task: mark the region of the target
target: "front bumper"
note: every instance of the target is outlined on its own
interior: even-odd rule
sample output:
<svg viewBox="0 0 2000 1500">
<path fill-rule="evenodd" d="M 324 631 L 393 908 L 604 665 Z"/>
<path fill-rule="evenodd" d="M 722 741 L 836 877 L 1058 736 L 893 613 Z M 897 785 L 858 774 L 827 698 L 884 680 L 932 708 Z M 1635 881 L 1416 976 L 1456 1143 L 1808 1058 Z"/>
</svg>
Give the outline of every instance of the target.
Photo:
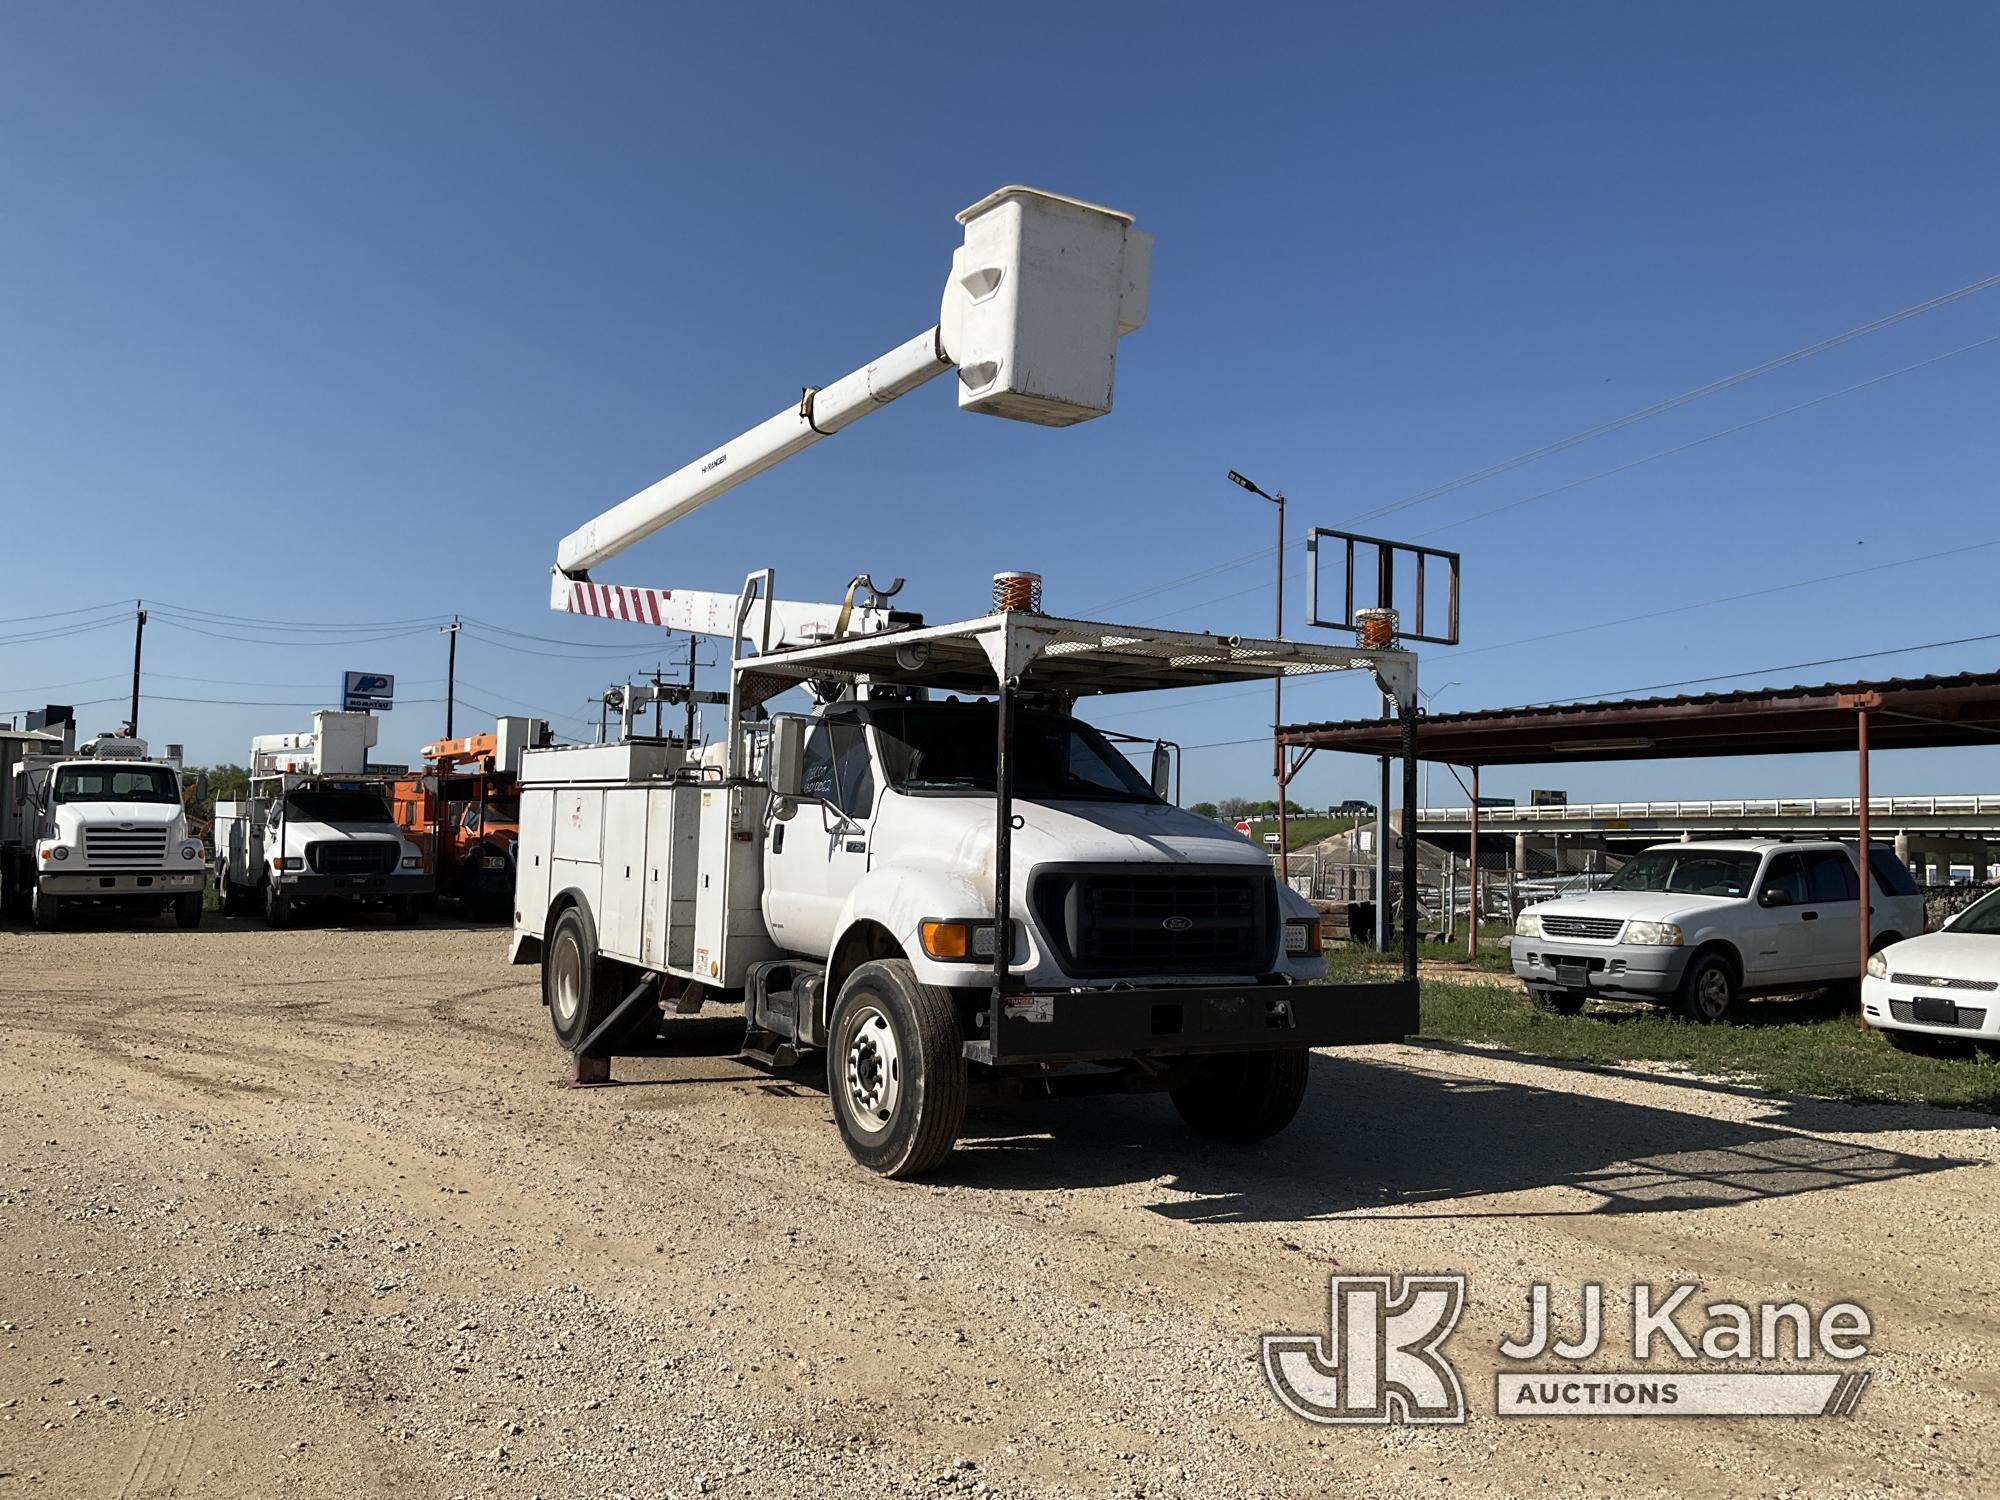
<svg viewBox="0 0 2000 1500">
<path fill-rule="evenodd" d="M 429 871 L 402 871 L 381 875 L 337 876 L 307 872 L 277 876 L 278 888 L 289 896 L 307 898 L 340 898 L 370 900 L 388 899 L 396 896 L 427 894 L 434 889 L 434 878 Z"/>
<path fill-rule="evenodd" d="M 989 1007 L 985 1034 L 964 1044 L 967 1058 L 987 1064 L 1060 1063 L 1144 1056 L 1157 1057 L 1382 1043 L 1402 1040 L 1420 1028 L 1417 984 L 1397 982 L 1288 985 L 1165 986 L 1137 989 L 1030 992 L 1006 997 L 997 1014 Z"/>
<path fill-rule="evenodd" d="M 1649 945 L 1601 944 L 1515 936 L 1509 941 L 1513 972 L 1528 988 L 1579 992 L 1594 996 L 1660 999 L 1677 991 L 1691 954 L 1690 948 Z"/>
<path fill-rule="evenodd" d="M 1949 989 L 1937 987 L 1915 987 L 1892 980 L 1867 977 L 1862 984 L 1862 1009 L 1867 1024 L 1876 1028 L 1919 1033 L 1946 1039 L 2000 1041 L 2000 992 Z M 1915 1012 L 1921 1001 L 1929 1019 L 1919 1020 Z M 1949 1016 L 1941 1016 L 1939 1001 L 1950 1004 Z"/>
<path fill-rule="evenodd" d="M 37 876 L 38 883 L 49 895 L 77 897 L 131 897 L 179 895 L 203 890 L 207 875 L 205 867 L 197 866 L 190 870 L 147 872 L 78 872 L 58 874 L 45 870 Z"/>
</svg>

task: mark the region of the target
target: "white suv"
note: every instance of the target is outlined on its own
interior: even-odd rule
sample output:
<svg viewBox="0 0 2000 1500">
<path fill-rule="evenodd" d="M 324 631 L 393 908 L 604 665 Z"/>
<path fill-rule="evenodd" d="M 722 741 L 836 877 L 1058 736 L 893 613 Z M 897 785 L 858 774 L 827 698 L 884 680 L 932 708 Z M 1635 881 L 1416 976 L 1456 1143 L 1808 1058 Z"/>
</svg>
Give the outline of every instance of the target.
<svg viewBox="0 0 2000 1500">
<path fill-rule="evenodd" d="M 1511 946 L 1512 968 L 1541 1008 L 1573 1015 L 1592 995 L 1674 1002 L 1691 1019 L 1711 1023 L 1727 1017 L 1740 997 L 1859 980 L 1859 911 L 1856 846 L 1835 841 L 1753 841 L 1663 843 L 1633 857 L 1603 889 L 1538 903 L 1521 914 Z M 1871 849 L 1871 949 L 1923 932 L 1924 900 L 1903 864 L 1887 848 Z"/>
</svg>

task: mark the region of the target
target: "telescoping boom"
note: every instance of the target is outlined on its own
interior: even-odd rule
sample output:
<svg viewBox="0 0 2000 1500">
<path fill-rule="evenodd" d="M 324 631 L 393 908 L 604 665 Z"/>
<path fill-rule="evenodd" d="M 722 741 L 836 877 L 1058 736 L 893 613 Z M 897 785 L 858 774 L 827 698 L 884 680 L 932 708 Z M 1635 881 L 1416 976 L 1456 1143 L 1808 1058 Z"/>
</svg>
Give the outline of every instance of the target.
<svg viewBox="0 0 2000 1500">
<path fill-rule="evenodd" d="M 731 635 L 738 626 L 738 595 L 598 584 L 589 571 L 655 532 L 954 367 L 960 408 L 1047 426 L 1068 426 L 1105 414 L 1112 408 L 1117 339 L 1145 322 L 1152 241 L 1125 214 L 1075 199 L 1021 187 L 1006 187 L 959 213 L 965 239 L 954 254 L 936 325 L 824 388 L 806 387 L 800 401 L 597 516 L 561 540 L 552 581 L 552 607 L 569 612 L 613 617 L 706 634 Z M 781 626 L 831 615 L 839 607 L 767 601 L 777 639 L 799 639 Z M 884 618 L 866 610 L 848 622 L 853 630 L 878 629 Z"/>
</svg>

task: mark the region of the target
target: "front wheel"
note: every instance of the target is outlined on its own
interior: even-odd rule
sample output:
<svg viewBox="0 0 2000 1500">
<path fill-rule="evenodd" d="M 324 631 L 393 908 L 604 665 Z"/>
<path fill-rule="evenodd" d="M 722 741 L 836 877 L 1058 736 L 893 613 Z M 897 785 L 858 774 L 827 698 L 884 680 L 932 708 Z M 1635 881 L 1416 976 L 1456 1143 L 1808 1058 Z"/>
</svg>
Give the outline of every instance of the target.
<svg viewBox="0 0 2000 1500">
<path fill-rule="evenodd" d="M 419 895 L 407 894 L 394 897 L 392 904 L 392 915 L 398 926 L 413 926 L 418 922 L 421 910 Z"/>
<path fill-rule="evenodd" d="M 200 926 L 203 916 L 203 892 L 197 891 L 177 897 L 173 904 L 174 919 L 177 927 L 182 930 L 195 930 Z"/>
<path fill-rule="evenodd" d="M 913 1177 L 937 1166 L 950 1154 L 963 1124 L 967 1106 L 968 1078 L 958 1013 L 949 990 L 920 983 L 906 959 L 863 963 L 843 983 L 828 1026 L 827 1077 L 837 1126 L 852 1158 L 873 1173 L 894 1178 Z"/>
<path fill-rule="evenodd" d="M 1303 1047 L 1279 1050 L 1226 1054 L 1201 1059 L 1191 1080 L 1170 1091 L 1171 1102 L 1189 1127 L 1198 1135 L 1232 1144 L 1254 1144 L 1278 1133 L 1292 1121 L 1303 1103 L 1309 1077 L 1310 1053 Z"/>
<path fill-rule="evenodd" d="M 292 905 L 290 896 L 278 886 L 275 880 L 267 880 L 263 887 L 262 913 L 265 923 L 272 928 L 281 928 L 289 925 L 292 918 Z"/>
<path fill-rule="evenodd" d="M 1716 1024 L 1730 1018 L 1737 1001 L 1738 978 L 1733 963 L 1719 952 L 1697 956 L 1684 976 L 1679 998 L 1680 1009 L 1686 1018 L 1700 1024 Z"/>
<path fill-rule="evenodd" d="M 29 900 L 31 921 L 36 930 L 51 931 L 58 927 L 61 917 L 62 902 L 59 897 L 47 891 L 39 880 L 31 884 Z"/>
</svg>

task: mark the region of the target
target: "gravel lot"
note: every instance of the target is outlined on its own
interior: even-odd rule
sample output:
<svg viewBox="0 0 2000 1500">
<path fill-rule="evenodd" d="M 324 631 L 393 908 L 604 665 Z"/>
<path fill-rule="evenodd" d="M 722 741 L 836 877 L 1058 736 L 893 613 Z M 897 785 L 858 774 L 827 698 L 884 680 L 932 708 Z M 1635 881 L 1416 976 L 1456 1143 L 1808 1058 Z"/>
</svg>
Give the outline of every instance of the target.
<svg viewBox="0 0 2000 1500">
<path fill-rule="evenodd" d="M 1987 1117 L 1832 1105 L 1645 1073 L 1586 1073 L 1449 1048 L 1385 1047 L 1321 1058 L 1306 1116 L 1275 1144 L 1247 1154 L 1193 1143 L 1157 1098 L 1047 1104 L 975 1116 L 962 1150 L 937 1182 L 892 1185 L 850 1166 L 812 1070 L 776 1078 L 733 1059 L 740 1028 L 725 1016 L 674 1020 L 657 1056 L 621 1061 L 617 1088 L 570 1092 L 529 971 L 506 967 L 502 934 L 447 926 L 275 932 L 213 920 L 202 932 L 1 931 L 0 1494 L 191 1496 L 1185 1495 L 1990 1495 L 2000 1327 L 1984 1300 L 2000 1211 Z M 1619 1344 L 1630 1283 L 1697 1280 L 1721 1297 L 1862 1301 L 1876 1317 L 1872 1384 L 1853 1418 L 1816 1420 L 1516 1420 L 1492 1416 L 1497 1352 L 1535 1279 L 1606 1284 Z M 1324 1330 L 1328 1272 L 1466 1270 L 1473 1300 L 1450 1346 L 1474 1411 L 1459 1428 L 1312 1428 L 1279 1410 L 1254 1359 L 1260 1329 Z"/>
</svg>

